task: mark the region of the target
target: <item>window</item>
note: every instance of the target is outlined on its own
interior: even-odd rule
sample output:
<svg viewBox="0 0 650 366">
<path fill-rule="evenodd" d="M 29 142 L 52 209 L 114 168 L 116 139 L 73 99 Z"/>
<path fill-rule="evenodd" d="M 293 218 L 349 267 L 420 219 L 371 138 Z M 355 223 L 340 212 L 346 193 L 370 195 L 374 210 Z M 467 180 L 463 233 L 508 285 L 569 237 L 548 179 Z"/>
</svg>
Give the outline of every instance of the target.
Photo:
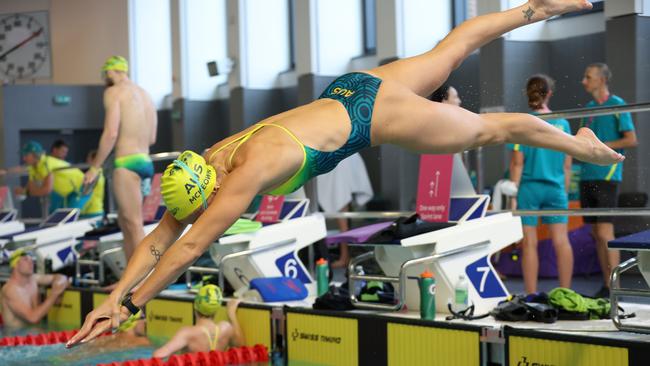
<svg viewBox="0 0 650 366">
<path fill-rule="evenodd" d="M 453 0 L 452 5 L 452 27 L 456 27 L 466 20 L 477 16 L 477 0 Z"/>
<path fill-rule="evenodd" d="M 289 35 L 290 69 L 295 71 L 296 65 L 296 38 L 295 34 L 296 32 L 295 9 L 295 0 L 288 0 L 289 24 Z"/>
<path fill-rule="evenodd" d="M 376 0 L 362 0 L 363 28 L 364 54 L 368 55 L 372 54 L 376 54 Z"/>
</svg>

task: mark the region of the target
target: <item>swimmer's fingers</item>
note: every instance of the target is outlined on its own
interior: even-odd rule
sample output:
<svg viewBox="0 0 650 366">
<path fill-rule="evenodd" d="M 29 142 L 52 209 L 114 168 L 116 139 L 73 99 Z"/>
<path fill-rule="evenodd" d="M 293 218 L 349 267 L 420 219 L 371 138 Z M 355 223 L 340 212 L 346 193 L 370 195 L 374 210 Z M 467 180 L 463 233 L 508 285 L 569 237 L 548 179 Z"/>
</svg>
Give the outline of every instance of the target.
<svg viewBox="0 0 650 366">
<path fill-rule="evenodd" d="M 108 329 L 109 324 L 110 326 L 109 318 L 105 316 L 101 316 L 97 317 L 94 313 L 90 313 L 86 318 L 85 322 L 78 332 L 71 338 L 70 338 L 66 344 L 66 348 L 70 348 L 80 343 L 81 342 L 85 342 L 89 336 L 93 331 L 96 327 L 104 328 Z"/>
<path fill-rule="evenodd" d="M 116 310 L 113 311 L 111 319 L 111 329 L 113 333 L 117 332 L 121 322 L 120 315 L 119 307 L 120 309 L 119 305 Z"/>
<path fill-rule="evenodd" d="M 85 173 L 84 178 L 83 184 L 85 187 L 91 185 L 97 178 L 98 177 L 97 170 L 91 168 Z"/>
<path fill-rule="evenodd" d="M 102 318 L 97 321 L 94 326 L 86 337 L 81 340 L 81 343 L 86 343 L 93 340 L 99 336 L 105 333 L 110 330 L 111 324 L 108 318 Z"/>
</svg>

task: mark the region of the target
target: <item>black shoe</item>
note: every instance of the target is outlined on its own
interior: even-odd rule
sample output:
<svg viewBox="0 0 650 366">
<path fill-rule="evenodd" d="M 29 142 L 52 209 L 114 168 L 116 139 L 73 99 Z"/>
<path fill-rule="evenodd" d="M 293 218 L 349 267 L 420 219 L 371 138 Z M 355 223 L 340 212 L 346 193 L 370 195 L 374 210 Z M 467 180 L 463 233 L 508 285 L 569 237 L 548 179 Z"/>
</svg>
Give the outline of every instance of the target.
<svg viewBox="0 0 650 366">
<path fill-rule="evenodd" d="M 593 298 L 604 298 L 609 299 L 610 297 L 610 290 L 608 287 L 602 286 L 600 290 L 596 293 L 594 294 Z"/>
</svg>

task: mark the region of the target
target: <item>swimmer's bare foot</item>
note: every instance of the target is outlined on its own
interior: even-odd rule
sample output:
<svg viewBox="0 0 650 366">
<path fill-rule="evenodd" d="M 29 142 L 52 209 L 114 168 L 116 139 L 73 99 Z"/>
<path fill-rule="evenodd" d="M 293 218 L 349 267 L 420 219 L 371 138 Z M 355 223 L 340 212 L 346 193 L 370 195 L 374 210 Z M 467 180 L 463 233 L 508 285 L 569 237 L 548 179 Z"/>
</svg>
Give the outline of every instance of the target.
<svg viewBox="0 0 650 366">
<path fill-rule="evenodd" d="M 543 20 L 552 16 L 559 15 L 570 12 L 586 10 L 591 9 L 593 5 L 588 0 L 531 0 L 528 2 L 530 11 L 525 12 L 524 16 L 528 16 L 532 19 L 540 16 Z"/>
<path fill-rule="evenodd" d="M 585 144 L 584 152 L 581 152 L 574 156 L 578 159 L 585 162 L 601 165 L 610 165 L 615 163 L 622 162 L 625 158 L 623 155 L 616 152 L 600 141 L 591 129 L 583 127 L 579 129 L 575 137 Z"/>
</svg>

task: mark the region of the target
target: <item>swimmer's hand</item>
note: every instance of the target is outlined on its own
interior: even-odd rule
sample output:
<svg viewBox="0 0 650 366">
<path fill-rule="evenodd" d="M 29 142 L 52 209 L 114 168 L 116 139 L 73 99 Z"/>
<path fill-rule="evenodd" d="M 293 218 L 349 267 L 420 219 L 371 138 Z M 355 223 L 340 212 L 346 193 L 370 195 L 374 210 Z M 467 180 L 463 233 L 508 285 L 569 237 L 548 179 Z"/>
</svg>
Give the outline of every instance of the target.
<svg viewBox="0 0 650 366">
<path fill-rule="evenodd" d="M 227 302 L 227 313 L 230 318 L 235 317 L 236 317 L 236 312 L 241 300 L 237 299 L 232 299 Z"/>
<path fill-rule="evenodd" d="M 78 333 L 73 336 L 66 344 L 66 348 L 70 348 L 80 343 L 86 343 L 96 338 L 107 331 L 116 330 L 120 324 L 129 318 L 130 314 L 129 310 L 120 305 L 119 301 L 114 301 L 110 297 L 94 310 L 87 315 L 84 323 Z"/>
<path fill-rule="evenodd" d="M 84 187 L 92 185 L 95 182 L 98 177 L 98 176 L 102 169 L 91 166 L 86 172 L 84 176 L 84 180 L 83 183 Z"/>
<path fill-rule="evenodd" d="M 25 187 L 20 186 L 16 186 L 15 188 L 14 186 L 14 194 L 17 196 L 21 196 L 26 194 L 26 190 Z"/>
</svg>

